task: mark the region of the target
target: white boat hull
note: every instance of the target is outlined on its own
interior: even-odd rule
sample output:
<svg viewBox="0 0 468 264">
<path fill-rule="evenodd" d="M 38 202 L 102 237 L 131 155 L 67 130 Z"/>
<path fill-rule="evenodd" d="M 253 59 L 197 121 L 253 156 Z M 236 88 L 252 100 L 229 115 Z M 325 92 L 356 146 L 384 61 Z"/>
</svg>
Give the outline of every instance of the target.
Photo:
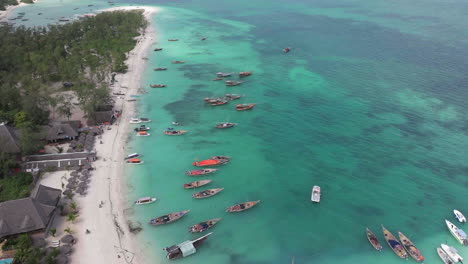
<svg viewBox="0 0 468 264">
<path fill-rule="evenodd" d="M 455 215 L 455 216 L 460 223 L 466 223 L 466 219 L 464 215 L 459 211 L 457 210 L 453 210 L 453 211 Z"/>
<path fill-rule="evenodd" d="M 459 255 L 456 249 L 452 247 L 445 244 L 441 244 L 441 247 L 448 257 L 455 263 L 462 262 L 463 258 Z"/>
<path fill-rule="evenodd" d="M 151 200 L 142 202 L 138 201 L 138 200 L 134 202 L 136 206 L 137 205 L 140 205 L 149 204 L 154 202 L 158 199 L 156 198 L 151 198 Z"/>
<path fill-rule="evenodd" d="M 455 226 L 454 224 L 447 220 L 445 220 L 446 222 L 446 224 L 451 233 L 457 240 L 460 244 L 468 246 L 468 240 L 467 236 L 464 232 L 464 231 Z"/>
<path fill-rule="evenodd" d="M 319 203 L 321 198 L 321 191 L 319 186 L 314 186 L 312 190 L 311 197 L 311 201 L 317 203 Z"/>
</svg>

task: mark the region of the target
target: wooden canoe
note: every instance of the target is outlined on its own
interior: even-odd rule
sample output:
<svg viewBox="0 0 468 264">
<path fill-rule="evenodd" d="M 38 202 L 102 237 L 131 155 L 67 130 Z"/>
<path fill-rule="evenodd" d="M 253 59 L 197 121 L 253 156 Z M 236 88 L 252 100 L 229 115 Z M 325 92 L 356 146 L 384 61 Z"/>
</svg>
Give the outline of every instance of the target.
<svg viewBox="0 0 468 264">
<path fill-rule="evenodd" d="M 401 258 L 406 259 L 408 256 L 404 248 L 392 233 L 390 232 L 382 225 L 382 229 L 383 231 L 384 237 L 388 244 L 395 254 Z"/>
<path fill-rule="evenodd" d="M 214 169 L 208 168 L 210 169 L 206 169 L 194 170 L 186 171 L 186 175 L 191 176 L 201 176 L 207 174 L 216 172 L 219 169 Z"/>
<path fill-rule="evenodd" d="M 185 210 L 187 211 L 183 211 L 171 213 L 170 214 L 161 216 L 150 220 L 149 223 L 150 225 L 154 225 L 156 226 L 170 223 L 180 219 L 181 218 L 189 212 L 191 210 Z"/>
<path fill-rule="evenodd" d="M 399 232 L 398 233 L 399 237 L 401 242 L 403 246 L 412 258 L 418 262 L 423 261 L 424 259 L 424 258 L 419 250 L 415 246 L 412 242 L 412 241 L 407 238 L 403 233 Z"/>
<path fill-rule="evenodd" d="M 374 233 L 368 228 L 366 228 L 366 232 L 367 238 L 371 244 L 376 250 L 381 251 L 382 249 L 382 247 L 380 243 Z"/>
<path fill-rule="evenodd" d="M 189 232 L 194 233 L 202 232 L 212 227 L 218 222 L 222 219 L 220 218 L 215 218 L 217 219 L 212 219 L 205 221 L 201 222 L 190 227 L 189 228 Z"/>
<path fill-rule="evenodd" d="M 164 131 L 165 136 L 166 135 L 175 136 L 184 134 L 188 132 L 189 131 L 181 130 L 168 130 Z"/>
<path fill-rule="evenodd" d="M 203 191 L 197 192 L 192 195 L 193 198 L 198 199 L 207 198 L 215 195 L 225 189 L 223 188 L 217 188 L 213 189 L 208 189 Z"/>
<path fill-rule="evenodd" d="M 254 103 L 250 103 L 252 104 L 237 104 L 236 106 L 236 110 L 239 111 L 249 110 L 253 108 L 256 104 Z"/>
<path fill-rule="evenodd" d="M 200 187 L 208 184 L 212 182 L 212 180 L 200 180 L 202 181 L 197 181 L 189 183 L 184 184 L 183 187 L 186 189 L 191 189 Z"/>
<path fill-rule="evenodd" d="M 229 207 L 226 210 L 226 212 L 239 212 L 247 210 L 251 208 L 256 205 L 256 204 L 260 202 L 260 200 L 256 200 L 258 201 L 252 201 L 243 203 Z"/>
</svg>

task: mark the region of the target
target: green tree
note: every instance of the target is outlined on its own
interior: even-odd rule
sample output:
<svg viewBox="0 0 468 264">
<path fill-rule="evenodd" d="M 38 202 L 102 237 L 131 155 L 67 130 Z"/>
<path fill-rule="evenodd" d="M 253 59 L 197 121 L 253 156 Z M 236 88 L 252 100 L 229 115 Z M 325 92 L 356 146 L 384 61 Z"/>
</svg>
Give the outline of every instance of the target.
<svg viewBox="0 0 468 264">
<path fill-rule="evenodd" d="M 57 230 L 56 228 L 51 228 L 49 231 L 52 236 L 55 237 Z"/>
<path fill-rule="evenodd" d="M 72 234 L 74 232 L 70 227 L 66 227 L 68 228 L 64 229 L 64 232 L 70 234 Z"/>
<path fill-rule="evenodd" d="M 67 221 L 69 221 L 73 222 L 77 219 L 78 215 L 76 213 L 72 212 L 71 212 L 67 214 Z"/>
</svg>

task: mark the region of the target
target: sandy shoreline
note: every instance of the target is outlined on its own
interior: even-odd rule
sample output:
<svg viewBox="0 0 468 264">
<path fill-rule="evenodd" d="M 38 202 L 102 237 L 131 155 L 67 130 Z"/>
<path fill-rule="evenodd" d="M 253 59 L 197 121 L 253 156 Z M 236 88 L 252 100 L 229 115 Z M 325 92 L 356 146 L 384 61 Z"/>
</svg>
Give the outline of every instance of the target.
<svg viewBox="0 0 468 264">
<path fill-rule="evenodd" d="M 99 11 L 107 11 L 144 9 L 144 15 L 150 23 L 143 34 L 138 39 L 137 45 L 131 52 L 127 61 L 128 73 L 116 75 L 117 83 L 112 92 L 122 92 L 126 94 L 124 99 L 116 99 L 115 110 L 122 110 L 122 115 L 116 123 L 111 126 L 111 130 L 106 130 L 101 139 L 96 142 L 98 159 L 93 165 L 96 169 L 93 173 L 90 189 L 87 196 L 76 198 L 79 208 L 79 217 L 74 226 L 77 243 L 71 256 L 71 263 L 145 263 L 141 245 L 137 247 L 136 235 L 129 232 L 125 211 L 130 207 L 126 200 L 126 179 L 124 173 L 124 164 L 123 159 L 126 154 L 126 144 L 129 134 L 129 119 L 135 115 L 135 103 L 126 101 L 131 94 L 137 94 L 140 87 L 141 77 L 145 67 L 145 62 L 142 58 L 146 56 L 155 40 L 155 31 L 151 23 L 151 16 L 159 10 L 153 7 L 133 7 L 118 7 Z M 90 234 L 85 234 L 86 229 L 90 229 Z M 104 206 L 98 207 L 102 200 Z M 99 144 L 100 140 L 104 144 Z"/>
<path fill-rule="evenodd" d="M 24 3 L 20 3 L 17 5 L 7 6 L 6 10 L 4 11 L 0 11 L 0 21 L 7 18 L 10 13 L 15 9 L 21 6 L 28 5 Z"/>
</svg>

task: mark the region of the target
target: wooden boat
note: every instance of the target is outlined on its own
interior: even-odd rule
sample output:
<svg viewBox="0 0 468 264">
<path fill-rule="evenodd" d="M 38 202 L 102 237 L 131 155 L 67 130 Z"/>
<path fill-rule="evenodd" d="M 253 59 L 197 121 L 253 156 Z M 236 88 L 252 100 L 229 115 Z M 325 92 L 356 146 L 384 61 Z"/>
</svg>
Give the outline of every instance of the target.
<svg viewBox="0 0 468 264">
<path fill-rule="evenodd" d="M 382 229 L 383 231 L 384 237 L 388 244 L 392 249 L 395 254 L 401 258 L 406 259 L 408 256 L 405 250 L 401 244 L 398 241 L 395 236 L 391 233 L 382 225 Z"/>
<path fill-rule="evenodd" d="M 173 64 L 181 64 L 185 63 L 185 61 L 172 61 Z"/>
<path fill-rule="evenodd" d="M 215 75 L 217 75 L 217 77 L 223 78 L 224 77 L 228 77 L 232 75 L 232 73 L 227 73 L 219 72 Z"/>
<path fill-rule="evenodd" d="M 438 247 L 437 250 L 437 252 L 439 256 L 444 263 L 445 264 L 454 264 L 454 263 L 450 258 L 447 253 L 445 253 L 442 249 Z"/>
<path fill-rule="evenodd" d="M 230 101 L 226 100 L 214 100 L 213 102 L 213 100 L 209 102 L 210 105 L 215 106 L 223 105 L 228 103 Z"/>
<path fill-rule="evenodd" d="M 164 84 L 151 84 L 150 87 L 153 88 L 162 88 L 167 86 Z"/>
<path fill-rule="evenodd" d="M 218 81 L 223 79 L 221 78 L 216 78 L 212 79 L 212 81 Z"/>
<path fill-rule="evenodd" d="M 208 189 L 203 191 L 197 192 L 192 195 L 193 198 L 198 199 L 207 198 L 215 195 L 225 189 L 223 188 L 217 188 L 213 189 Z"/>
<path fill-rule="evenodd" d="M 211 166 L 215 166 L 227 164 L 230 161 L 228 160 L 224 160 L 210 159 L 206 159 L 208 160 L 196 161 L 198 162 L 194 162 L 191 164 L 198 167 Z"/>
<path fill-rule="evenodd" d="M 454 224 L 447 220 L 445 220 L 447 226 L 452 235 L 456 238 L 459 243 L 463 245 L 468 246 L 468 237 L 466 233 L 461 229 L 454 225 Z"/>
<path fill-rule="evenodd" d="M 208 236 L 212 234 L 212 232 L 205 235 L 203 236 L 194 240 L 190 240 L 180 243 L 182 244 L 175 245 L 168 247 L 162 249 L 168 252 L 167 253 L 166 257 L 169 259 L 174 259 L 183 258 L 193 254 L 196 253 L 196 249 L 202 245 L 204 241 L 208 238 Z"/>
<path fill-rule="evenodd" d="M 130 159 L 129 159 L 125 162 L 128 164 L 142 164 L 145 162 L 137 158 L 132 158 Z"/>
<path fill-rule="evenodd" d="M 239 77 L 243 77 L 250 76 L 252 73 L 252 71 L 248 71 L 250 72 L 239 72 Z"/>
<path fill-rule="evenodd" d="M 167 70 L 167 68 L 154 68 L 154 71 L 163 71 Z"/>
<path fill-rule="evenodd" d="M 162 48 L 155 48 L 154 51 L 162 51 L 164 49 Z"/>
<path fill-rule="evenodd" d="M 198 176 L 205 175 L 207 174 L 216 172 L 219 169 L 214 169 L 208 168 L 210 169 L 206 169 L 194 170 L 186 171 L 186 175 L 191 176 Z"/>
<path fill-rule="evenodd" d="M 464 215 L 459 211 L 457 210 L 453 210 L 453 211 L 455 215 L 455 216 L 460 223 L 466 223 L 466 219 Z"/>
<path fill-rule="evenodd" d="M 371 244 L 376 250 L 381 251 L 382 249 L 382 247 L 376 236 L 374 234 L 369 228 L 366 228 L 366 232 L 367 238 Z"/>
<path fill-rule="evenodd" d="M 168 39 L 168 41 L 178 41 L 178 39 Z"/>
<path fill-rule="evenodd" d="M 236 106 L 236 110 L 239 111 L 249 110 L 253 108 L 256 104 L 254 103 L 250 103 L 252 104 L 237 104 Z"/>
<path fill-rule="evenodd" d="M 166 135 L 170 135 L 172 136 L 181 135 L 186 133 L 189 131 L 181 130 L 168 130 L 164 131 L 165 136 Z"/>
<path fill-rule="evenodd" d="M 167 224 L 175 221 L 178 220 L 188 213 L 191 210 L 185 210 L 187 211 L 183 211 L 171 213 L 170 214 L 161 216 L 150 220 L 149 223 L 151 225 L 156 225 L 154 226 L 160 225 Z"/>
<path fill-rule="evenodd" d="M 227 156 L 215 156 L 211 157 L 211 159 L 220 160 L 228 160 L 228 162 L 231 158 Z"/>
<path fill-rule="evenodd" d="M 220 218 L 215 218 L 217 219 L 212 219 L 205 221 L 201 222 L 190 227 L 189 228 L 189 232 L 193 233 L 197 233 L 205 231 L 212 227 L 218 222 L 222 219 Z"/>
<path fill-rule="evenodd" d="M 210 104 L 219 100 L 221 100 L 224 98 L 219 98 L 205 97 L 204 100 L 206 103 L 210 103 Z"/>
<path fill-rule="evenodd" d="M 225 94 L 225 99 L 228 100 L 235 100 L 241 98 L 242 96 L 238 94 Z"/>
<path fill-rule="evenodd" d="M 201 40 L 206 40 L 206 37 L 202 37 Z"/>
<path fill-rule="evenodd" d="M 140 122 L 144 123 L 148 123 L 151 122 L 151 119 L 147 118 L 139 118 Z"/>
<path fill-rule="evenodd" d="M 145 131 L 139 131 L 138 133 L 137 131 L 137 136 L 150 136 L 150 133 L 148 133 Z"/>
<path fill-rule="evenodd" d="M 189 183 L 184 184 L 183 187 L 186 189 L 191 189 L 200 187 L 208 184 L 212 182 L 212 180 L 200 180 L 202 181 L 197 181 Z"/>
<path fill-rule="evenodd" d="M 243 83 L 244 82 L 240 81 L 227 80 L 226 82 L 225 80 L 225 85 L 228 86 L 235 86 L 239 85 Z"/>
<path fill-rule="evenodd" d="M 462 263 L 463 259 L 458 253 L 457 249 L 454 248 L 454 247 L 446 245 L 447 244 L 441 244 L 441 247 L 442 249 L 449 258 L 451 260 L 455 263 L 459 263 L 458 262 Z"/>
<path fill-rule="evenodd" d="M 256 200 L 258 201 L 254 201 L 246 202 L 229 207 L 226 210 L 226 212 L 239 212 L 247 210 L 251 208 L 260 202 L 260 200 Z"/>
<path fill-rule="evenodd" d="M 288 47 L 286 48 L 284 48 L 283 51 L 285 53 L 287 53 L 292 49 Z"/>
<path fill-rule="evenodd" d="M 319 203 L 321 198 L 321 190 L 319 186 L 313 186 L 311 196 L 311 201 L 317 203 Z"/>
<path fill-rule="evenodd" d="M 126 160 L 134 158 L 140 157 L 140 154 L 138 153 L 133 153 L 128 155 L 123 159 Z"/>
<path fill-rule="evenodd" d="M 150 129 L 150 127 L 148 127 L 145 125 L 141 125 L 141 126 L 134 129 L 134 131 L 138 132 L 143 131 L 149 131 Z"/>
<path fill-rule="evenodd" d="M 401 242 L 403 246 L 412 258 L 418 262 L 423 261 L 424 259 L 424 258 L 419 250 L 415 246 L 412 242 L 412 241 L 407 238 L 403 233 L 399 232 L 398 233 L 399 237 Z"/>
<path fill-rule="evenodd" d="M 156 201 L 157 199 L 158 198 L 147 197 L 144 197 L 140 198 L 133 203 L 136 205 L 140 205 L 152 203 Z"/>
<path fill-rule="evenodd" d="M 127 102 L 134 102 L 138 100 L 135 99 L 128 99 Z"/>
<path fill-rule="evenodd" d="M 225 122 L 221 122 L 217 124 L 216 123 L 215 128 L 217 128 L 222 129 L 234 127 L 237 124 L 235 123 Z"/>
</svg>

